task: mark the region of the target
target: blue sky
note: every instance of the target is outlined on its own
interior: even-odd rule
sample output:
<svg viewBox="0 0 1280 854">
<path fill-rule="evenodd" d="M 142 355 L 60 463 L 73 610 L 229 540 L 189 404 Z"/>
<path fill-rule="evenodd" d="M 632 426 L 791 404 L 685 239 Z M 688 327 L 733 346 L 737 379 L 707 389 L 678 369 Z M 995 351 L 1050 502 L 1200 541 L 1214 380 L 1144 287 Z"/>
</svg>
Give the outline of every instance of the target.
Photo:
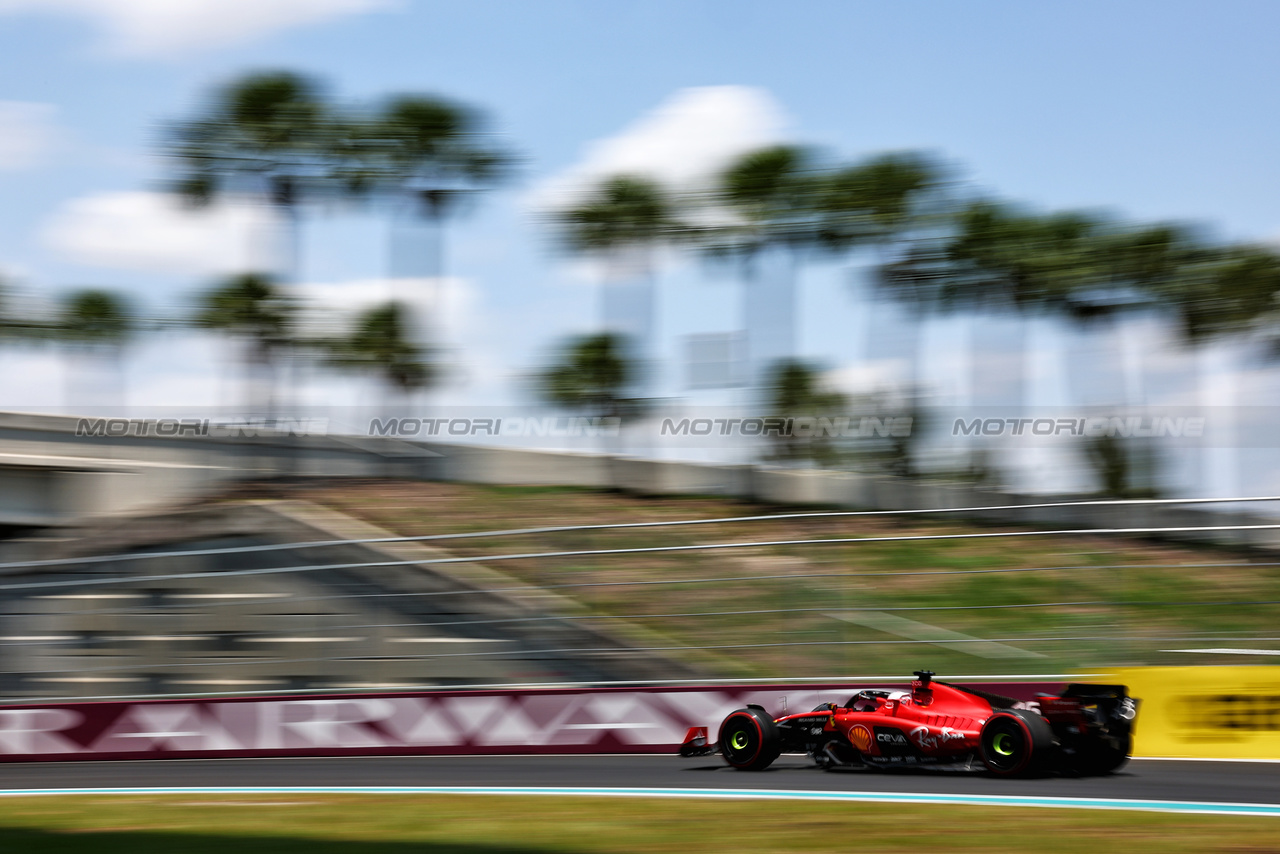
<svg viewBox="0 0 1280 854">
<path fill-rule="evenodd" d="M 492 194 L 449 230 L 449 273 L 458 279 L 461 335 L 480 400 L 506 400 L 512 393 L 509 378 L 537 362 L 562 335 L 591 328 L 596 314 L 589 276 L 554 253 L 532 207 L 552 187 L 565 185 L 614 140 L 616 154 L 657 109 L 701 88 L 714 103 L 735 102 L 745 144 L 770 137 L 815 144 L 848 159 L 887 149 L 927 149 L 955 164 L 963 178 L 996 194 L 1046 207 L 1106 207 L 1130 218 L 1196 220 L 1229 239 L 1280 241 L 1280 104 L 1279 5 L 1269 2 L 1081 2 L 1069 4 L 1010 2 L 668 2 L 343 0 L 0 0 L 0 269 L 23 292 L 40 294 L 88 284 L 127 288 L 151 308 L 174 306 L 213 275 L 209 267 L 174 259 L 103 258 L 102 244 L 137 242 L 136 234 L 82 234 L 156 189 L 164 174 L 155 146 L 162 123 L 193 114 L 214 85 L 252 68 L 288 68 L 321 76 L 339 99 L 363 100 L 401 91 L 435 91 L 481 106 L 525 161 L 516 185 Z M 302 277 L 330 296 L 357 298 L 385 273 L 386 226 L 374 216 L 315 217 L 306 230 Z M 684 260 L 663 271 L 659 332 L 669 355 L 684 334 L 737 328 L 737 298 L 729 277 Z M 858 356 L 840 341 L 859 323 L 840 270 L 831 264 L 806 272 L 801 313 L 802 353 L 836 367 Z M 163 397 L 193 386 L 168 359 L 137 356 L 132 382 Z M 5 392 L 12 406 L 53 406 L 57 400 L 34 378 Z M 199 250 L 229 257 L 235 249 L 215 241 Z M 183 235 L 158 235 L 151 243 L 181 247 Z"/>
</svg>

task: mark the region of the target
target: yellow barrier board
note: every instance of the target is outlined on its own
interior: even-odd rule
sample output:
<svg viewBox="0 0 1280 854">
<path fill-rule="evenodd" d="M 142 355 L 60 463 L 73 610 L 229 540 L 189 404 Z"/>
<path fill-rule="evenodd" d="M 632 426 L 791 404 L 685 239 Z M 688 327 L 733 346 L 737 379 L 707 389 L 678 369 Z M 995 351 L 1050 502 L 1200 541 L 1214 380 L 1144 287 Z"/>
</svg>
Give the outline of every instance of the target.
<svg viewBox="0 0 1280 854">
<path fill-rule="evenodd" d="M 1133 755 L 1141 757 L 1228 758 L 1280 759 L 1280 666 L 1223 666 L 1219 667 L 1144 667 L 1116 669 L 1104 677 L 1092 676 L 1087 681 L 1127 685 L 1131 696 L 1140 700 Z"/>
</svg>

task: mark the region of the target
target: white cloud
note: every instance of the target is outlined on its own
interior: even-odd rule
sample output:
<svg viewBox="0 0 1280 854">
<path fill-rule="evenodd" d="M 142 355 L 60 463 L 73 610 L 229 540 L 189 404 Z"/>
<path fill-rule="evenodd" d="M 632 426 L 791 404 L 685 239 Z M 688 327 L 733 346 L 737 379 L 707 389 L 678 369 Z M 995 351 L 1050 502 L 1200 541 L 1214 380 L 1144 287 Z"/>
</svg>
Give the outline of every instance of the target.
<svg viewBox="0 0 1280 854">
<path fill-rule="evenodd" d="M 168 194 L 145 192 L 116 192 L 91 195 L 72 200 L 54 215 L 43 231 L 43 238 L 50 247 L 67 253 L 82 263 L 118 269 L 202 275 L 276 269 L 281 236 L 274 215 L 262 206 L 243 201 L 221 202 L 199 210 L 186 209 Z"/>
<path fill-rule="evenodd" d="M 218 48 L 247 41 L 276 31 L 398 5 L 398 0 L 0 0 L 0 12 L 43 12 L 90 20 L 104 33 L 108 49 L 121 54 L 136 56 L 162 56 L 197 50 Z"/>
<path fill-rule="evenodd" d="M 775 100 L 763 89 L 740 86 L 719 86 L 682 89 L 614 136 L 589 144 L 580 163 L 536 186 L 529 200 L 534 208 L 553 208 L 567 204 L 601 178 L 620 173 L 644 173 L 671 185 L 686 185 L 707 179 L 745 151 L 783 141 L 789 123 Z"/>
<path fill-rule="evenodd" d="M 909 379 L 912 364 L 906 359 L 883 358 L 885 359 L 865 359 L 853 364 L 824 372 L 823 379 L 831 388 L 852 396 L 858 396 L 899 391 Z"/>
<path fill-rule="evenodd" d="M 11 101 L 0 101 L 0 170 L 17 170 L 36 165 L 57 142 L 58 134 L 52 119 L 57 108 L 48 104 Z"/>
</svg>

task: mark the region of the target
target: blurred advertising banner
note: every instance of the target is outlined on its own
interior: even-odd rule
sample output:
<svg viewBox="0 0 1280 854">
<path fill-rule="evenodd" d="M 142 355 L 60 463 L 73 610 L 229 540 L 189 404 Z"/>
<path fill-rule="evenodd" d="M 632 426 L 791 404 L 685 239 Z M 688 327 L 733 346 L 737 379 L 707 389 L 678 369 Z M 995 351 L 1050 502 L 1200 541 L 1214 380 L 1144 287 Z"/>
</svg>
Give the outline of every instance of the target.
<svg viewBox="0 0 1280 854">
<path fill-rule="evenodd" d="M 1227 758 L 1238 759 L 1280 759 L 1280 666 L 1191 666 L 1183 667 L 1139 667 L 1114 670 L 1105 678 L 1128 686 L 1130 695 L 1141 700 L 1135 735 L 1134 756 L 1147 757 Z"/>
</svg>

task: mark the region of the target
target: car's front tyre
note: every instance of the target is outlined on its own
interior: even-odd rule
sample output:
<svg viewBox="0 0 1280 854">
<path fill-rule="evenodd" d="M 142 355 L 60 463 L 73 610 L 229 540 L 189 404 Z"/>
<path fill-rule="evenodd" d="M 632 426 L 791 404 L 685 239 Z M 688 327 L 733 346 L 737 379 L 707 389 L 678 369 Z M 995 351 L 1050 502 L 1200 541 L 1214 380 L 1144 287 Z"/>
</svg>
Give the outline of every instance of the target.
<svg viewBox="0 0 1280 854">
<path fill-rule="evenodd" d="M 752 708 L 733 711 L 722 724 L 719 733 L 720 751 L 729 765 L 739 770 L 764 771 L 781 753 L 781 741 L 775 722 L 760 710 Z"/>
</svg>

